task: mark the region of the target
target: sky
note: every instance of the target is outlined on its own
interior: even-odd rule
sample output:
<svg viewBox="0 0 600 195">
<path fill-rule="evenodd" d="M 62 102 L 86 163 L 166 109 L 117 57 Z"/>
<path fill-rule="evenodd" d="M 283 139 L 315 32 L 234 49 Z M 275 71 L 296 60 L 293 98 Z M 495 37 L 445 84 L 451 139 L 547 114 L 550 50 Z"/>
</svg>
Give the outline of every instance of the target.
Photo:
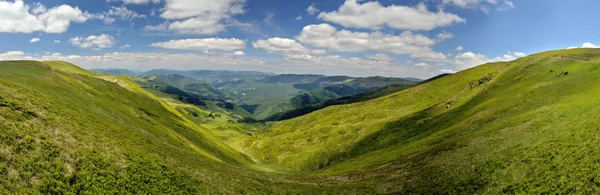
<svg viewBox="0 0 600 195">
<path fill-rule="evenodd" d="M 596 20 L 600 15 L 596 10 L 600 5 L 600 0 L 380 0 L 194 0 L 46 0 L 42 1 L 16 0 L 0 0 L 0 60 L 65 60 L 89 69 L 117 68 L 135 70 L 165 69 L 188 70 L 246 70 L 279 73 L 429 78 L 442 73 L 453 73 L 489 62 L 508 61 L 541 51 L 582 47 L 596 47 L 600 42 L 600 29 Z"/>
</svg>

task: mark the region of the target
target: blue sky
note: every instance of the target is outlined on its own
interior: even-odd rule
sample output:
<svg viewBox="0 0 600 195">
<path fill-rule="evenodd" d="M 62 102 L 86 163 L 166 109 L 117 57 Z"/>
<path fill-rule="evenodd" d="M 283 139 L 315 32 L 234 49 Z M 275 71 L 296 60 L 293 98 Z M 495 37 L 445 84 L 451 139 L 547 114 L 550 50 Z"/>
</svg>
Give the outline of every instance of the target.
<svg viewBox="0 0 600 195">
<path fill-rule="evenodd" d="M 600 31 L 595 20 L 600 14 L 593 9 L 600 7 L 600 2 L 589 0 L 568 1 L 548 0 L 378 0 L 299 0 L 295 1 L 267 0 L 58 0 L 31 1 L 0 0 L 0 60 L 24 59 L 69 61 L 86 68 L 120 68 L 142 70 L 161 68 L 188 70 L 197 69 L 250 70 L 280 73 L 304 73 L 333 75 L 410 77 L 427 78 L 446 72 L 455 72 L 487 62 L 511 60 L 541 51 L 574 47 L 595 47 L 599 40 Z"/>
</svg>

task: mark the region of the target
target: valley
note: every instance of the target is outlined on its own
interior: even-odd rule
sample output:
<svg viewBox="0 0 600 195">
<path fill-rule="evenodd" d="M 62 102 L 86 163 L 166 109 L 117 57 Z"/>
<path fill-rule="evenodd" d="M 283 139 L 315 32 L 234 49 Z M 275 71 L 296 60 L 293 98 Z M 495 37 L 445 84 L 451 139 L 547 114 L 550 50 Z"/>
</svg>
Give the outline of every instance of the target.
<svg viewBox="0 0 600 195">
<path fill-rule="evenodd" d="M 600 49 L 570 49 L 542 52 L 506 62 L 488 63 L 453 74 L 446 74 L 421 82 L 412 79 L 307 75 L 276 75 L 258 72 L 153 70 L 148 72 L 136 72 L 124 70 L 86 70 L 64 61 L 0 61 L 0 179 L 0 193 L 51 194 L 99 194 L 144 192 L 150 194 L 380 194 L 519 194 L 570 193 L 593 194 L 600 190 L 599 142 L 600 90 Z M 562 71 L 569 75 L 556 75 Z"/>
</svg>

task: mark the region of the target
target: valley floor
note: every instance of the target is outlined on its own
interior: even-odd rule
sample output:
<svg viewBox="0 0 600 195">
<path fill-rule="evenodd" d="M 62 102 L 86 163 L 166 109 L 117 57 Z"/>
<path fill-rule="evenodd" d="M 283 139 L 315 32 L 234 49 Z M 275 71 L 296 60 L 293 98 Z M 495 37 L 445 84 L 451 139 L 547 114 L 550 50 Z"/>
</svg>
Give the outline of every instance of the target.
<svg viewBox="0 0 600 195">
<path fill-rule="evenodd" d="M 346 105 L 331 106 L 304 116 L 274 123 L 242 124 L 230 120 L 229 116 L 215 116 L 203 110 L 145 90 L 126 78 L 91 73 L 64 62 L 40 62 L 26 61 L 0 62 L 0 193 L 50 194 L 111 193 L 184 194 L 362 194 L 383 193 L 406 194 L 526 194 L 569 193 L 594 194 L 600 191 L 600 106 L 600 49 L 574 49 L 536 54 L 510 62 L 485 64 L 380 98 Z M 569 71 L 569 75 L 555 75 L 561 71 Z"/>
</svg>

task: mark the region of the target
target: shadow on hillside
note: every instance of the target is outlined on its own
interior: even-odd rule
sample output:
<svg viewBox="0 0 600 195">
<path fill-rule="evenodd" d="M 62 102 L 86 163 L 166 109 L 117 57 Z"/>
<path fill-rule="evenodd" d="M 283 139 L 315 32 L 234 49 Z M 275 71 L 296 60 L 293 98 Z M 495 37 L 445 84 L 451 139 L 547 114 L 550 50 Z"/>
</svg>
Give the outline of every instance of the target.
<svg viewBox="0 0 600 195">
<path fill-rule="evenodd" d="M 513 74 L 505 74 L 500 76 L 511 80 L 496 78 L 482 88 L 478 88 L 479 92 L 465 103 L 457 107 L 446 109 L 446 102 L 442 102 L 388 124 L 375 133 L 368 136 L 358 142 L 345 152 L 333 155 L 329 159 L 330 164 L 324 164 L 325 167 L 373 152 L 391 147 L 395 147 L 394 151 L 403 151 L 401 146 L 421 141 L 424 146 L 397 156 L 394 160 L 386 159 L 368 159 L 372 162 L 376 162 L 368 172 L 357 173 L 357 179 L 367 181 L 366 178 L 376 178 L 379 182 L 397 185 L 393 187 L 402 194 L 457 194 L 472 194 L 486 186 L 493 179 L 489 176 L 495 169 L 480 170 L 474 163 L 471 170 L 467 172 L 448 172 L 454 168 L 428 163 L 441 154 L 461 149 L 470 142 L 470 135 L 483 129 L 482 127 L 501 120 L 505 117 L 504 113 L 516 116 L 524 113 L 542 105 L 548 98 L 542 96 L 538 97 L 530 97 L 525 93 L 509 101 L 519 100 L 526 97 L 531 102 L 538 102 L 533 104 L 525 104 L 521 102 L 510 102 L 489 107 L 492 111 L 487 113 L 473 112 L 479 105 L 491 100 L 501 94 L 514 94 L 518 91 L 509 87 L 515 82 L 521 82 L 511 78 L 517 78 L 515 74 L 525 75 L 529 73 L 533 74 L 537 70 L 526 70 L 527 66 L 513 71 Z M 547 88 L 555 93 L 559 93 L 562 87 Z M 569 96 L 553 97 L 553 102 L 560 101 L 556 98 L 564 98 Z M 467 128 L 450 128 L 455 125 L 461 125 Z M 463 162 L 467 164 L 472 162 Z"/>
<path fill-rule="evenodd" d="M 448 128 L 454 125 L 459 121 L 463 121 L 471 116 L 468 112 L 479 104 L 487 100 L 486 95 L 487 89 L 483 89 L 481 93 L 469 100 L 464 104 L 446 111 L 446 102 L 441 102 L 433 106 L 388 124 L 380 130 L 366 137 L 357 143 L 345 152 L 333 155 L 329 159 L 330 164 L 323 164 L 319 167 L 326 167 L 341 162 L 372 152 L 396 145 L 403 145 L 422 140 L 440 131 Z M 470 178 L 454 178 L 444 173 L 440 167 L 428 166 L 426 161 L 442 153 L 458 149 L 464 146 L 454 135 L 461 133 L 467 133 L 465 131 L 460 132 L 456 131 L 452 132 L 444 132 L 444 135 L 436 139 L 428 142 L 428 148 L 421 151 L 417 151 L 402 158 L 394 160 L 392 164 L 409 164 L 410 166 L 389 167 L 385 166 L 376 168 L 378 170 L 368 174 L 372 177 L 377 177 L 384 180 L 393 179 L 392 183 L 403 183 L 401 189 L 407 193 L 423 193 L 428 194 L 445 193 L 437 189 L 454 189 L 460 186 L 457 192 L 474 192 L 488 182 L 474 173 Z M 400 178 L 393 178 L 388 175 L 390 173 L 409 169 L 408 174 L 402 178 L 411 181 L 407 183 L 396 181 Z M 389 161 L 383 160 L 379 164 L 390 163 Z"/>
</svg>

